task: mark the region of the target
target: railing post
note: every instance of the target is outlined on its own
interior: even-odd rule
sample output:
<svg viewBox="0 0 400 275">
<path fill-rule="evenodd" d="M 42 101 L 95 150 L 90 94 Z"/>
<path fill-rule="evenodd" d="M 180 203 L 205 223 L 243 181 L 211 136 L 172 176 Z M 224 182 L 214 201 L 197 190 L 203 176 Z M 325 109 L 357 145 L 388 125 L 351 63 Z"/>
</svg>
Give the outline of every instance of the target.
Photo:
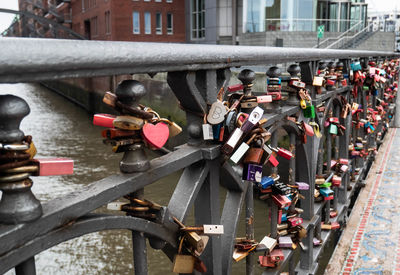
<svg viewBox="0 0 400 275">
<path fill-rule="evenodd" d="M 0 170 L 6 176 L 2 176 L 0 182 L 0 189 L 3 191 L 0 203 L 0 222 L 7 224 L 19 224 L 33 221 L 42 216 L 42 207 L 40 201 L 36 199 L 31 190 L 33 182 L 29 177 L 29 173 L 7 174 L 6 169 L 21 167 L 29 163 L 29 157 L 25 152 L 20 150 L 6 149 L 6 144 L 19 145 L 23 145 L 24 134 L 19 128 L 22 119 L 30 113 L 30 109 L 26 101 L 21 98 L 11 95 L 0 95 L 0 143 L 3 150 L 2 155 L 9 159 L 3 159 Z M 32 257 L 16 266 L 15 270 L 17 275 L 32 275 L 36 274 L 34 257 Z M 19 177 L 20 179 L 14 180 Z"/>
</svg>

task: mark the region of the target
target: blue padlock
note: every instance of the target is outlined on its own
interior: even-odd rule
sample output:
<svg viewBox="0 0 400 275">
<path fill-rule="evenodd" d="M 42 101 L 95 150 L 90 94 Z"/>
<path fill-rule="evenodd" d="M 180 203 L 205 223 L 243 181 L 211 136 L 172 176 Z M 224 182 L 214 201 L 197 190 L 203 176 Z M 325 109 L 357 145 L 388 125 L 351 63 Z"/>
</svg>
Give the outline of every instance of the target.
<svg viewBox="0 0 400 275">
<path fill-rule="evenodd" d="M 287 221 L 287 213 L 283 213 L 281 219 L 282 223 L 283 222 Z"/>
<path fill-rule="evenodd" d="M 266 177 L 262 177 L 260 185 L 262 189 L 267 189 L 269 187 L 275 182 L 273 178 L 268 176 L 264 176 Z"/>
<path fill-rule="evenodd" d="M 334 192 L 329 188 L 322 188 L 320 189 L 319 190 L 320 194 L 325 197 L 329 197 L 329 196 L 333 195 Z"/>
<path fill-rule="evenodd" d="M 222 127 L 222 123 L 219 124 L 213 125 L 212 124 L 213 130 L 213 136 L 214 140 L 219 140 L 221 128 Z"/>
<path fill-rule="evenodd" d="M 375 89 L 372 93 L 373 96 L 377 96 L 378 94 L 379 93 L 377 89 Z"/>
</svg>

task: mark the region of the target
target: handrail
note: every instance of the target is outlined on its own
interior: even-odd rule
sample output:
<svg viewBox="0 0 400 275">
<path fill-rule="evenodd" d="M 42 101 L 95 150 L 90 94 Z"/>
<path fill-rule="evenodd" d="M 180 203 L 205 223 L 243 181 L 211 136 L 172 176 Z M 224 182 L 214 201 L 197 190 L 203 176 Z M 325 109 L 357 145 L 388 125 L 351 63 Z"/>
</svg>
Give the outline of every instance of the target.
<svg viewBox="0 0 400 275">
<path fill-rule="evenodd" d="M 358 32 L 355 34 L 351 36 L 342 37 L 342 38 L 336 41 L 327 47 L 327 49 L 331 49 L 332 47 L 340 42 L 345 39 L 353 39 L 355 38 L 362 33 L 363 33 L 373 25 L 373 23 L 371 23 L 363 29 L 359 32 Z"/>
<path fill-rule="evenodd" d="M 324 40 L 320 43 L 314 46 L 313 48 L 318 48 L 323 44 L 330 40 L 336 40 L 341 38 L 345 35 L 350 32 L 363 22 L 361 21 L 359 21 L 359 22 L 346 31 L 341 34 L 337 37 L 333 38 L 328 38 Z"/>
<path fill-rule="evenodd" d="M 282 63 L 292 61 L 311 61 L 325 59 L 346 59 L 368 57 L 391 56 L 391 57 L 400 56 L 400 53 L 377 51 L 365 51 L 318 49 L 290 48 L 261 47 L 245 46 L 179 44 L 167 43 L 163 44 L 157 43 L 71 40 L 56 39 L 1 38 L 0 43 L 1 50 L 0 57 L 0 82 L 6 82 L 10 83 L 79 77 L 89 77 L 141 73 L 175 71 L 215 69 L 249 65 L 262 65 L 274 63 Z M 42 58 L 45 50 L 47 58 Z"/>
</svg>

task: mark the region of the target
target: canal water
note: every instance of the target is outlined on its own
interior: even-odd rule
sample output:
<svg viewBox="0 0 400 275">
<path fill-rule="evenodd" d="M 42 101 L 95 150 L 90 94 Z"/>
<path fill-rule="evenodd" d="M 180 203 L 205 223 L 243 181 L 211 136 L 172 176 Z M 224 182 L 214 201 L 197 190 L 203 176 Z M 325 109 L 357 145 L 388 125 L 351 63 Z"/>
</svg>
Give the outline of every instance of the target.
<svg viewBox="0 0 400 275">
<path fill-rule="evenodd" d="M 34 184 L 32 189 L 37 198 L 44 202 L 63 196 L 92 182 L 119 172 L 118 164 L 122 155 L 113 153 L 110 147 L 103 144 L 101 134 L 102 128 L 92 125 L 92 116 L 76 105 L 38 84 L 1 84 L 0 89 L 0 94 L 11 94 L 19 96 L 26 100 L 31 108 L 31 113 L 21 122 L 21 128 L 26 135 L 32 135 L 38 151 L 37 157 L 68 157 L 74 160 L 74 175 L 46 177 L 33 177 Z M 62 275 L 85 274 L 133 274 L 133 264 L 131 234 L 125 230 L 104 231 L 83 236 L 58 245 L 36 256 L 37 274 L 58 274 Z M 163 205 L 167 205 L 181 172 L 177 172 L 145 188 L 145 197 Z M 172 265 L 168 258 L 160 251 L 148 247 L 149 274 L 158 275 L 172 274 Z M 255 232 L 258 240 L 269 233 L 268 225 L 268 208 L 264 201 L 255 201 L 256 214 L 255 219 Z M 243 274 L 245 261 L 233 264 L 233 274 Z M 244 236 L 244 217 L 242 217 L 237 236 Z M 224 191 L 221 187 L 221 204 L 223 203 Z M 258 268 L 257 274 L 262 274 L 262 269 Z M 99 211 L 107 211 L 104 205 Z M 14 274 L 12 269 L 7 275 Z"/>
</svg>

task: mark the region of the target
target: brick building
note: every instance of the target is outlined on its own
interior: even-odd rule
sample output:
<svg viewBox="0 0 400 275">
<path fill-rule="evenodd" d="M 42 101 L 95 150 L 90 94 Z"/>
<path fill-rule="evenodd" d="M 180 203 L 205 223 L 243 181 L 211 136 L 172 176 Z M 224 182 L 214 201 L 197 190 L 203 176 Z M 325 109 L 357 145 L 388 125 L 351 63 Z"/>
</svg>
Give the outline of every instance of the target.
<svg viewBox="0 0 400 275">
<path fill-rule="evenodd" d="M 34 14 L 43 16 L 48 19 L 56 21 L 89 39 L 96 40 L 129 41 L 162 42 L 185 42 L 185 0 L 19 0 L 19 4 L 20 10 L 24 10 Z M 44 30 L 37 26 L 34 27 L 27 25 L 26 34 L 22 36 L 63 37 L 58 33 L 63 31 L 53 27 L 45 27 Z"/>
</svg>

